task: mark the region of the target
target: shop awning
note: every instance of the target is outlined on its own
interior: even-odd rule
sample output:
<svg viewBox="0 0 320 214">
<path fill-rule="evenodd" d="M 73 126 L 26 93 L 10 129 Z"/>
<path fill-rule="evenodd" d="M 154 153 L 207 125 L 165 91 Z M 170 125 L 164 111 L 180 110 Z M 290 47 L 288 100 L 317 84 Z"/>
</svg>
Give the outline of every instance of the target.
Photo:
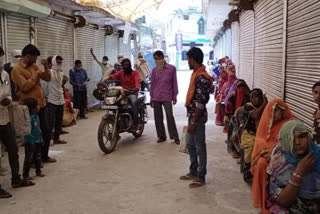
<svg viewBox="0 0 320 214">
<path fill-rule="evenodd" d="M 117 17 L 127 21 L 132 22 L 138 18 L 143 17 L 141 16 L 145 15 L 146 11 L 153 9 L 158 9 L 163 0 L 76 0 L 76 1 L 85 6 L 94 6 L 102 8 Z"/>
<path fill-rule="evenodd" d="M 9 11 L 23 14 L 35 17 L 46 17 L 49 15 L 50 15 L 51 10 L 49 7 L 42 5 L 36 3 L 31 1 L 25 0 L 26 1 L 16 0 L 1 0 L 0 3 L 0 9 L 3 9 Z"/>
</svg>

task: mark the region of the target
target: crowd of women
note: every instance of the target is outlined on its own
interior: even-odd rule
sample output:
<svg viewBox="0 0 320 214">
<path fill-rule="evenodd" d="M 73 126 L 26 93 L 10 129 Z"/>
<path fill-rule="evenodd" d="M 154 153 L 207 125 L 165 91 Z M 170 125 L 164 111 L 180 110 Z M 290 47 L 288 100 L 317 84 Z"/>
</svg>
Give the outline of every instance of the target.
<svg viewBox="0 0 320 214">
<path fill-rule="evenodd" d="M 252 184 L 253 201 L 254 207 L 261 208 L 261 213 L 273 213 L 277 214 L 288 213 L 320 213 L 320 148 L 318 145 L 320 133 L 320 82 L 315 83 L 312 89 L 313 98 L 319 107 L 314 114 L 314 131 L 312 136 L 302 121 L 297 120 L 286 103 L 280 99 L 273 99 L 269 101 L 261 89 L 257 88 L 250 90 L 245 81 L 236 77 L 235 67 L 231 60 L 227 57 L 219 60 L 218 65 L 214 71 L 217 85 L 215 90 L 216 110 L 216 125 L 224 127 L 223 131 L 227 134 L 227 149 L 238 162 L 245 181 Z"/>
</svg>

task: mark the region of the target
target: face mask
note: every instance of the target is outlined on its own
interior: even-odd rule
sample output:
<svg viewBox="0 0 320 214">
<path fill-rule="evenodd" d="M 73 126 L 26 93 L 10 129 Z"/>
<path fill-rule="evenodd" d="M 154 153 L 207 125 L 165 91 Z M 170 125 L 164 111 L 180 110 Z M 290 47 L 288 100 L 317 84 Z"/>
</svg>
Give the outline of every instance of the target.
<svg viewBox="0 0 320 214">
<path fill-rule="evenodd" d="M 0 68 L 3 68 L 4 67 L 5 59 L 4 55 L 0 57 Z"/>
<path fill-rule="evenodd" d="M 52 65 L 52 69 L 56 71 L 61 71 L 62 69 L 62 65 Z"/>
<path fill-rule="evenodd" d="M 107 65 L 108 63 L 108 61 L 107 60 L 103 60 L 102 63 L 103 65 Z"/>
<path fill-rule="evenodd" d="M 127 74 L 131 74 L 132 73 L 132 69 L 130 68 L 124 68 L 124 73 Z"/>
<path fill-rule="evenodd" d="M 18 62 L 20 59 L 20 57 L 15 58 L 17 57 L 13 57 L 11 61 L 12 61 L 12 65 L 13 64 L 19 63 Z"/>
<path fill-rule="evenodd" d="M 155 60 L 156 66 L 159 71 L 162 71 L 165 63 L 165 60 L 163 59 L 159 60 Z"/>
</svg>

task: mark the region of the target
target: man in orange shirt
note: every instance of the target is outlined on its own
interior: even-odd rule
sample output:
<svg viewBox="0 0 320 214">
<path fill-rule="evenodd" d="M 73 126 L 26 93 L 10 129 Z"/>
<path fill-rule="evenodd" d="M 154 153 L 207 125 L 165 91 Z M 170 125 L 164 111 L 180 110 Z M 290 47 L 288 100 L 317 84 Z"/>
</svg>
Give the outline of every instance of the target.
<svg viewBox="0 0 320 214">
<path fill-rule="evenodd" d="M 43 162 L 51 163 L 56 162 L 56 160 L 48 156 L 51 138 L 49 129 L 47 111 L 46 105 L 46 101 L 40 81 L 41 79 L 47 82 L 51 80 L 51 74 L 49 69 L 47 60 L 42 58 L 41 63 L 44 67 L 44 71 L 40 69 L 38 65 L 36 65 L 37 57 L 40 56 L 40 51 L 33 45 L 29 43 L 22 51 L 22 57 L 20 61 L 15 65 L 12 71 L 12 79 L 16 86 L 16 91 L 20 104 L 27 98 L 33 98 L 37 100 L 40 107 L 39 118 L 40 116 L 40 125 L 43 139 L 44 143 L 41 153 Z"/>
</svg>

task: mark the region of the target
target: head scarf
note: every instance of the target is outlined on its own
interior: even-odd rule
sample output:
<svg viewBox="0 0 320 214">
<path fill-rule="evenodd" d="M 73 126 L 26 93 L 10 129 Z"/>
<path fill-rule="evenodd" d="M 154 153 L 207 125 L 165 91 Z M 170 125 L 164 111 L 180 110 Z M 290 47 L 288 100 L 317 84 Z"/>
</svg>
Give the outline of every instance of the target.
<svg viewBox="0 0 320 214">
<path fill-rule="evenodd" d="M 309 131 L 302 122 L 297 120 L 293 120 L 285 123 L 282 127 L 279 134 L 280 143 L 278 144 L 273 153 L 271 159 L 268 169 L 268 174 L 269 174 L 279 181 L 282 185 L 286 186 L 292 175 L 296 167 L 301 159 L 295 152 L 294 147 L 294 132 L 305 133 Z M 303 181 L 301 186 L 299 190 L 299 196 L 306 199 L 316 199 L 320 198 L 320 147 L 311 140 L 313 136 L 309 135 L 309 151 L 311 151 L 316 161 L 316 165 L 312 171 L 303 177 Z"/>
<path fill-rule="evenodd" d="M 11 60 L 12 64 L 16 64 L 19 60 L 20 58 L 15 58 L 15 56 L 20 56 L 21 58 L 22 55 L 22 51 L 17 49 L 15 49 L 11 51 L 11 55 L 12 59 Z"/>
<path fill-rule="evenodd" d="M 269 102 L 265 108 L 260 120 L 257 131 L 256 136 L 254 149 L 252 155 L 252 169 L 254 172 L 254 167 L 256 162 L 263 153 L 267 152 L 271 153 L 278 141 L 278 135 L 283 124 L 286 122 L 295 118 L 290 109 L 286 103 L 280 99 L 274 99 Z M 277 124 L 273 126 L 273 120 L 274 110 L 278 106 L 284 110 L 283 115 L 283 120 Z"/>
<path fill-rule="evenodd" d="M 62 72 L 62 68 L 61 65 L 58 65 L 56 60 L 57 56 L 57 55 L 53 57 L 52 60 L 52 70 L 56 72 L 53 72 L 53 73 L 58 81 L 62 83 L 62 79 L 60 73 L 58 72 Z"/>
</svg>

